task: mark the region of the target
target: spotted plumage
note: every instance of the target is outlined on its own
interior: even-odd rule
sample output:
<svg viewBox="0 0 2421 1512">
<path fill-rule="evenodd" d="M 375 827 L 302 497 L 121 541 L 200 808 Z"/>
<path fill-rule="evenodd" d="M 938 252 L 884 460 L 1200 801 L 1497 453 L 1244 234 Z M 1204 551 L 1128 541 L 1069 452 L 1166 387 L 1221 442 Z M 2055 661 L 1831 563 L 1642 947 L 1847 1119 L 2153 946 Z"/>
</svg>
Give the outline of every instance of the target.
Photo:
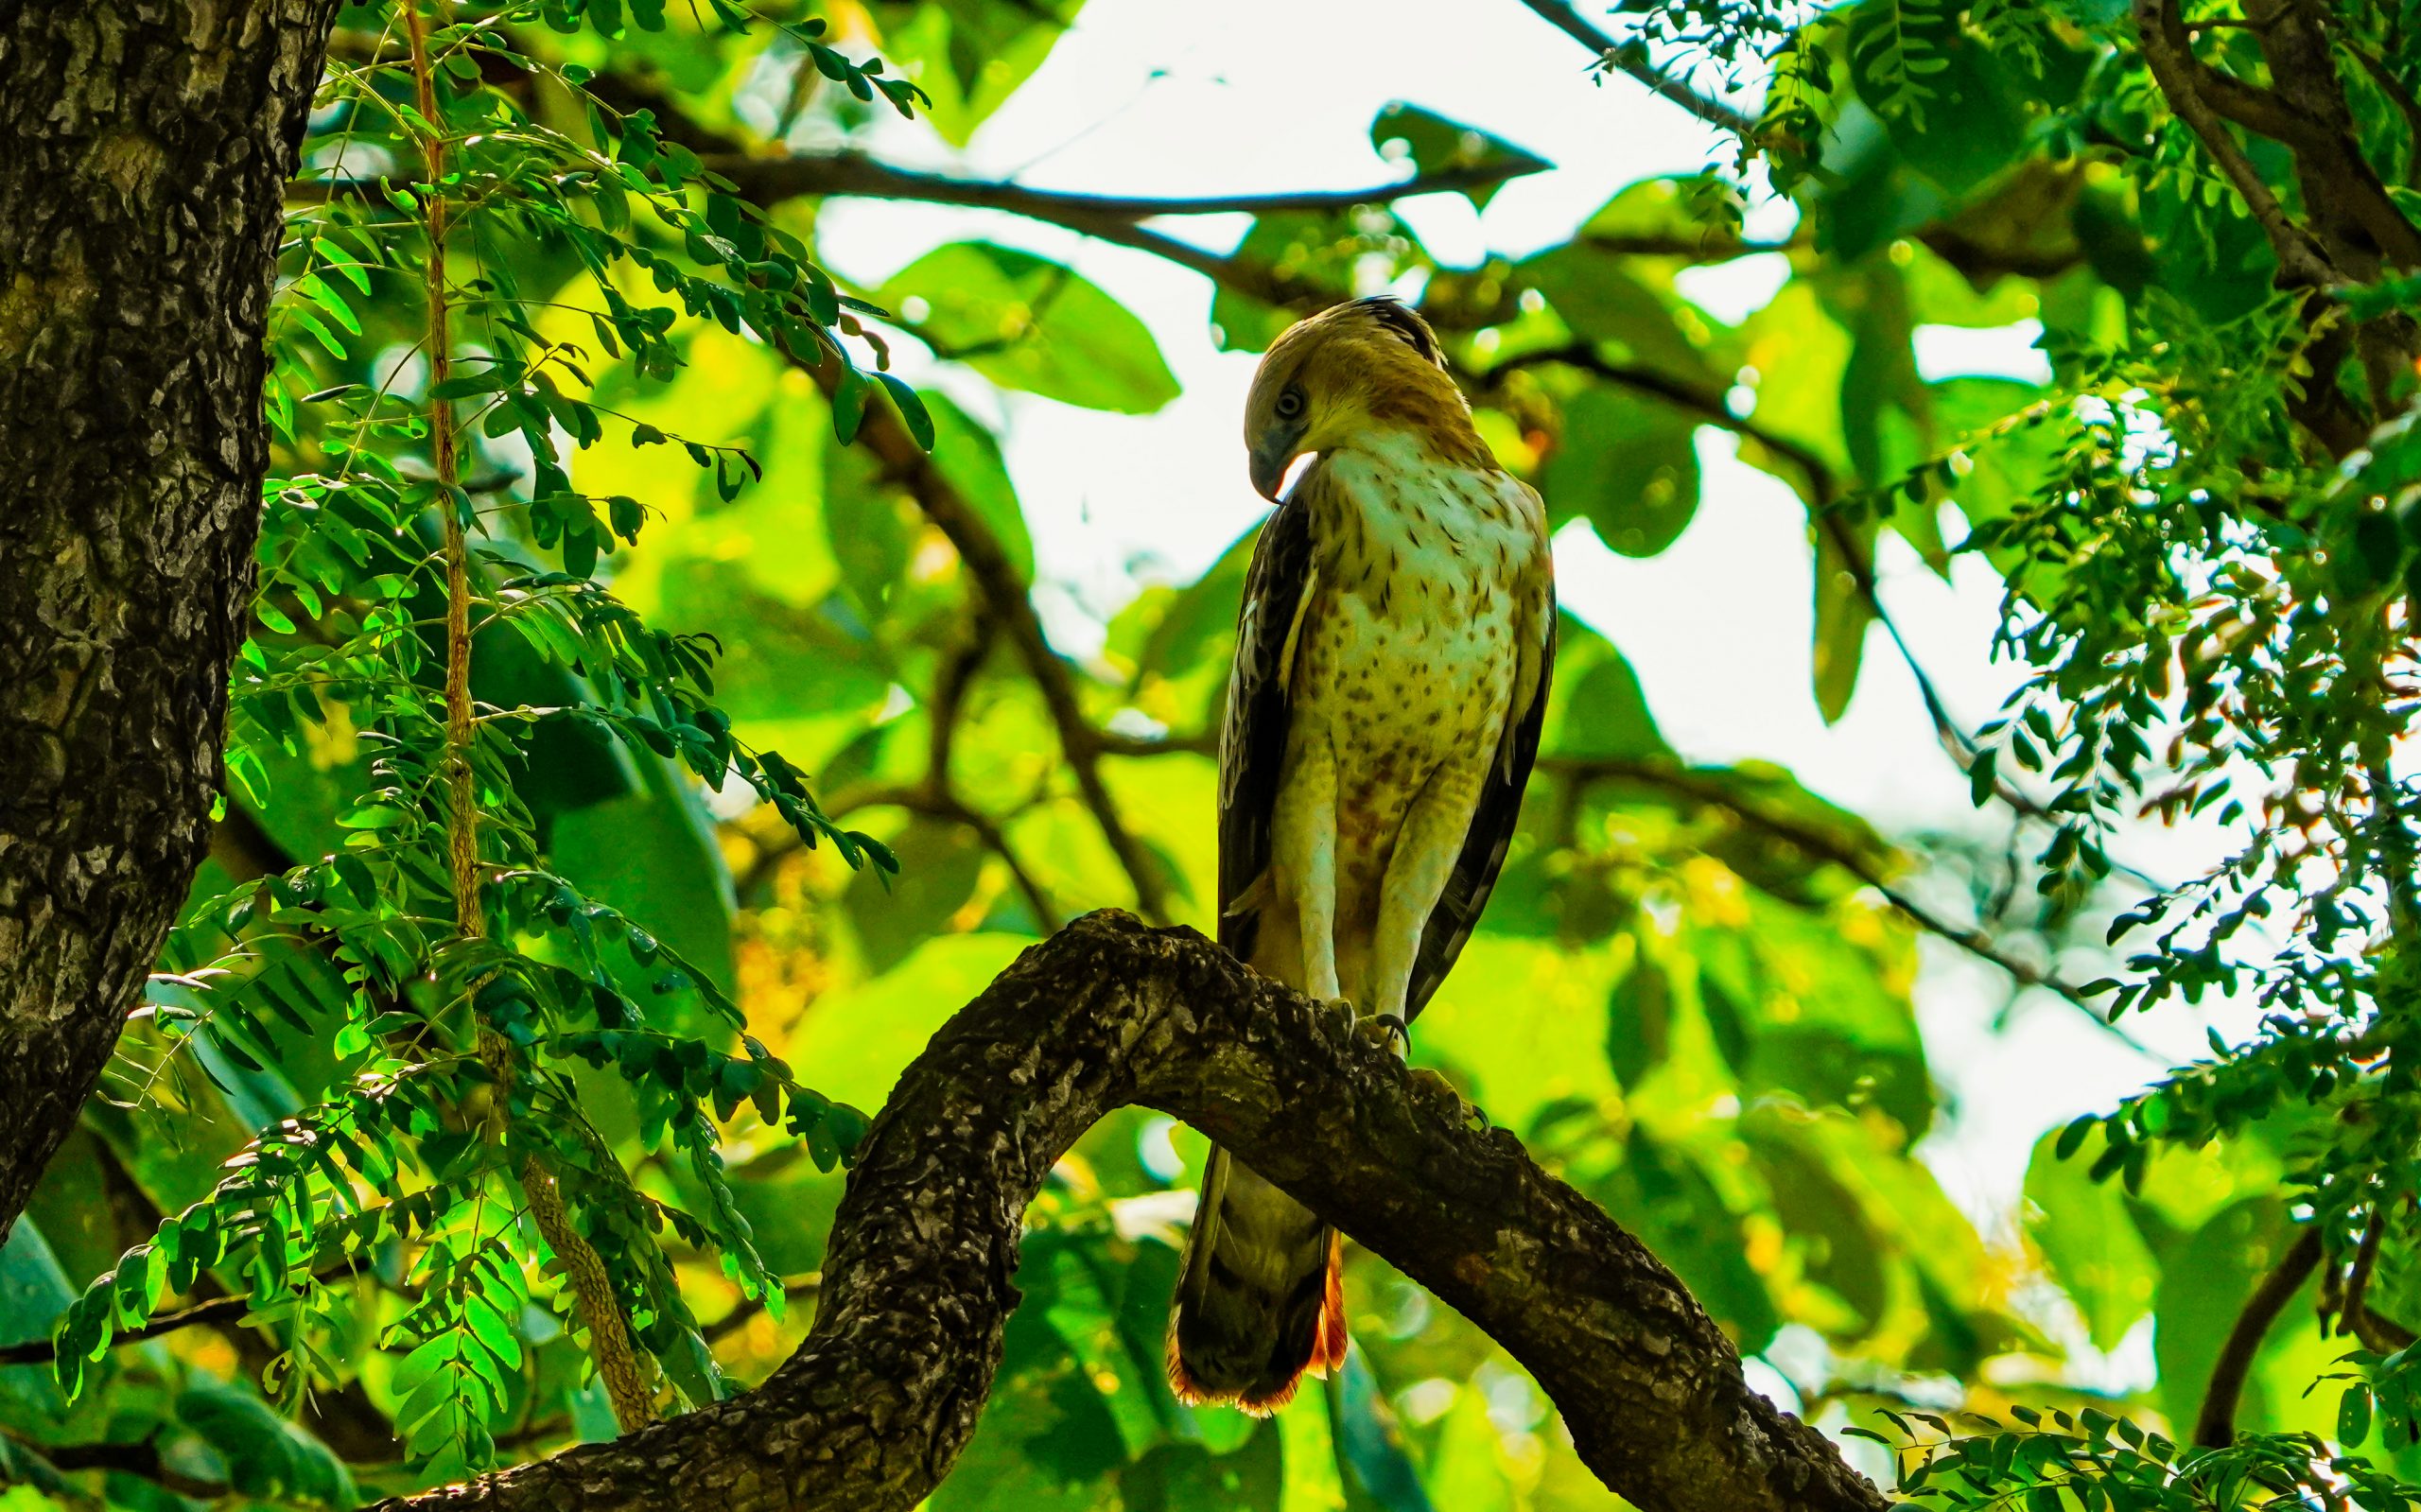
<svg viewBox="0 0 2421 1512">
<path fill-rule="evenodd" d="M 1264 974 L 1366 1014 L 1415 1017 L 1459 954 L 1502 864 L 1537 746 L 1552 666 L 1555 608 L 1544 518 L 1535 493 L 1499 468 L 1477 435 L 1425 322 L 1394 301 L 1355 301 L 1286 332 L 1263 361 L 1246 408 L 1253 481 L 1270 496 L 1297 457 L 1316 453 L 1263 530 L 1247 581 L 1221 754 L 1221 942 Z M 1172 1314 L 1169 1371 L 1180 1397 L 1267 1412 L 1290 1399 L 1304 1372 L 1341 1364 L 1346 1345 L 1333 1231 L 1245 1167 L 1214 1150 Z"/>
</svg>

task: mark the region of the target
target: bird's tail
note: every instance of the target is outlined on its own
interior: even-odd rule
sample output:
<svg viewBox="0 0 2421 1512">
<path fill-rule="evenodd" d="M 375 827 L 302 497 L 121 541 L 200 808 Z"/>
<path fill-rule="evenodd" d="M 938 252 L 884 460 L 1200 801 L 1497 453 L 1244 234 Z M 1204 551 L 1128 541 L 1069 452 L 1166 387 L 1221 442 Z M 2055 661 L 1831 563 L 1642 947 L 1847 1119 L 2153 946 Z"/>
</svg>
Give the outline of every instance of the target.
<svg viewBox="0 0 2421 1512">
<path fill-rule="evenodd" d="M 1187 1404 L 1229 1403 L 1257 1416 L 1273 1413 L 1292 1399 L 1305 1373 L 1322 1374 L 1344 1364 L 1348 1345 L 1341 1283 L 1341 1236 L 1312 1212 L 1216 1147 L 1209 1163 L 1173 1306 L 1167 1349 L 1167 1369 L 1174 1393 Z"/>
</svg>

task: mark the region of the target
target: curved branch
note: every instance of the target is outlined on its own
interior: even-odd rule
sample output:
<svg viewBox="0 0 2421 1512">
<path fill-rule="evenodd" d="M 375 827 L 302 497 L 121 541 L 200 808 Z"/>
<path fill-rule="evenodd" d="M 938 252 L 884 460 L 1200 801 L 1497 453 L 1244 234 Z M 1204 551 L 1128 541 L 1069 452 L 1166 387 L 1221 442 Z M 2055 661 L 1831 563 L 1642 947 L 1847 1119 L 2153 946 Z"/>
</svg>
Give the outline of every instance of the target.
<svg viewBox="0 0 2421 1512">
<path fill-rule="evenodd" d="M 2384 1355 L 2411 1347 L 2415 1341 L 2415 1335 L 2393 1320 L 2368 1310 L 2366 1296 L 2388 1220 L 2385 1209 L 2375 1209 L 2365 1227 L 2344 1282 L 2341 1307 L 2342 1331 L 2351 1332 L 2371 1351 Z"/>
<path fill-rule="evenodd" d="M 1254 975 L 1192 930 L 1148 930 L 1126 914 L 1091 914 L 1027 953 L 946 1027 L 904 1074 L 864 1145 L 831 1238 L 817 1320 L 800 1350 L 755 1392 L 630 1435 L 415 1498 L 384 1503 L 384 1512 L 525 1508 L 584 1512 L 679 1504 L 689 1512 L 906 1512 L 946 1474 L 972 1432 L 1001 1355 L 1025 1204 L 1075 1138 L 1115 1107 L 1144 1104 L 1191 1121 L 1486 1330 L 1532 1373 L 1559 1406 L 1584 1463 L 1643 1512 L 1881 1512 L 1889 1503 L 1817 1434 L 1748 1386 L 1733 1347 L 1667 1269 L 1603 1212 L 1533 1162 L 1509 1132 L 1468 1128 L 1452 1100 L 1425 1094 L 1398 1058 L 1320 1004 Z"/>
<path fill-rule="evenodd" d="M 2195 1428 L 2194 1444 L 2206 1448 L 2225 1448 L 2234 1441 L 2236 1412 L 2247 1374 L 2270 1328 L 2319 1264 L 2322 1252 L 2321 1230 L 2308 1226 L 2248 1299 L 2216 1361 Z"/>
</svg>

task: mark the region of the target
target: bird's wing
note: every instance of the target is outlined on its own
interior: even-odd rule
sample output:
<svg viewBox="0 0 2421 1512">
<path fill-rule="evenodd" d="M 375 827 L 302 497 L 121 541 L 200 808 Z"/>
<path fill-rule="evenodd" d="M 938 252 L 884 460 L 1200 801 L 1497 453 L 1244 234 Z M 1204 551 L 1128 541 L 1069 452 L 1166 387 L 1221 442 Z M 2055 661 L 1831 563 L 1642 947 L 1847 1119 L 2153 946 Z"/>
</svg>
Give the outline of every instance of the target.
<svg viewBox="0 0 2421 1512">
<path fill-rule="evenodd" d="M 1407 1022 L 1420 1012 L 1454 964 L 1486 906 L 1516 830 L 1522 797 L 1539 749 L 1547 704 L 1555 652 L 1557 607 L 1551 572 L 1542 570 L 1536 583 L 1523 584 L 1524 603 L 1518 645 L 1520 662 L 1498 756 L 1481 791 L 1462 850 L 1426 926 L 1409 982 L 1404 1010 Z"/>
<path fill-rule="evenodd" d="M 1263 527 L 1249 567 L 1242 605 L 1220 750 L 1219 838 L 1219 940 L 1239 961 L 1252 959 L 1272 854 L 1272 822 L 1292 720 L 1291 676 L 1296 636 L 1315 577 L 1309 507 L 1299 483 Z"/>
</svg>

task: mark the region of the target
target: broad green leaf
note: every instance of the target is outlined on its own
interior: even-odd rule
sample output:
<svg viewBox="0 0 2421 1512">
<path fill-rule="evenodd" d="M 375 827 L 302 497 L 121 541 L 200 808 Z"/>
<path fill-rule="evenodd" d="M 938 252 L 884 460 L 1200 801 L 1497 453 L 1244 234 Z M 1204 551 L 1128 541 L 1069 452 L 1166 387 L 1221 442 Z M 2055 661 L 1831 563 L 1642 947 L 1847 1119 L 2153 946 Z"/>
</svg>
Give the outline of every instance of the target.
<svg viewBox="0 0 2421 1512">
<path fill-rule="evenodd" d="M 1330 1412 L 1332 1435 L 1338 1451 L 1349 1507 L 1367 1505 L 1380 1512 L 1434 1512 L 1396 1416 L 1382 1394 L 1361 1347 L 1352 1346 L 1342 1368 L 1330 1375 L 1324 1393 Z"/>
<path fill-rule="evenodd" d="M 1064 266 L 1025 252 L 984 242 L 960 242 L 929 252 L 886 281 L 878 297 L 944 356 L 959 359 L 1000 384 L 1087 408 L 1138 414 L 1158 410 L 1179 391 L 1147 327 L 1108 295 Z"/>
<path fill-rule="evenodd" d="M 1607 547 L 1629 557 L 1658 555 L 1677 539 L 1695 514 L 1700 495 L 1700 476 L 1695 443 L 1696 422 L 1661 402 L 1623 392 L 1608 385 L 1592 385 L 1564 405 L 1563 433 L 1547 463 L 1543 491 L 1553 524 L 1574 514 L 1586 518 Z"/>
<path fill-rule="evenodd" d="M 1736 253 L 1744 246 L 1737 218 L 1737 191 L 1715 175 L 1663 176 L 1640 181 L 1625 187 L 1581 225 L 1579 240 L 1626 248 L 1654 241 L 1668 242 L 1698 261 L 1716 261 Z"/>
<path fill-rule="evenodd" d="M 2093 1182 L 2086 1173 L 2102 1146 L 2098 1133 L 2075 1157 L 2062 1161 L 2052 1151 L 2057 1133 L 2045 1136 L 2035 1146 L 2025 1175 L 2026 1228 L 2055 1278 L 2080 1309 L 2095 1347 L 2108 1352 L 2151 1308 L 2161 1270 L 2131 1216 L 2123 1192 L 2116 1182 Z"/>
<path fill-rule="evenodd" d="M 2154 1298 L 2154 1351 L 2160 1373 L 2159 1395 L 2165 1411 L 2174 1423 L 2195 1421 L 2221 1347 L 2249 1295 L 2278 1262 L 2297 1233 L 2284 1204 L 2274 1197 L 2256 1197 L 2230 1205 L 2209 1220 L 2165 1266 Z M 2322 1433 L 2334 1430 L 2333 1414 L 2325 1404 L 2302 1400 L 2291 1389 L 2281 1400 L 2266 1371 L 2255 1370 L 2247 1380 L 2236 1419 L 2240 1429 L 2305 1426 L 2304 1418 Z M 2269 1347 L 2287 1343 L 2293 1318 L 2308 1332 L 2313 1283 L 2308 1283 L 2303 1296 L 2288 1303 Z"/>
<path fill-rule="evenodd" d="M 868 1109 L 881 1107 L 898 1075 L 949 1017 L 975 998 L 1032 940 L 1002 934 L 962 934 L 927 940 L 906 960 L 880 978 L 821 997 L 783 1052 L 809 1082 L 832 1099 Z"/>
<path fill-rule="evenodd" d="M 646 921 L 648 929 L 727 992 L 735 983 L 732 942 L 733 881 L 703 801 L 689 776 L 672 762 L 650 754 L 635 760 L 640 791 L 564 814 L 553 825 L 549 848 L 556 867 L 585 894 Z"/>
<path fill-rule="evenodd" d="M 919 391 L 934 426 L 936 436 L 932 448 L 933 461 L 964 495 L 1001 546 L 1022 581 L 1031 581 L 1034 569 L 1033 545 L 1014 484 L 1001 459 L 999 443 L 993 434 L 938 391 Z"/>
<path fill-rule="evenodd" d="M 880 976 L 907 958 L 925 941 L 951 931 L 951 920 L 967 906 L 982 877 L 986 854 L 979 839 L 963 825 L 918 817 L 888 843 L 900 862 L 899 876 L 886 883 L 872 868 L 859 873 L 850 882 L 843 902 L 873 975 Z"/>
<path fill-rule="evenodd" d="M 1372 146 L 1388 161 L 1408 161 L 1423 175 L 1455 169 L 1501 166 L 1510 174 L 1539 171 L 1552 166 L 1545 160 L 1494 136 L 1411 104 L 1397 101 L 1383 109 L 1370 126 Z M 1462 192 L 1475 207 L 1485 207 L 1499 184 L 1463 188 Z"/>
<path fill-rule="evenodd" d="M 1047 0 L 1012 4 L 998 0 L 955 0 L 915 6 L 904 25 L 887 26 L 882 40 L 885 54 L 930 96 L 931 103 L 917 112 L 953 147 L 965 148 L 974 132 L 1041 66 L 1076 14 L 1083 0 Z"/>
<path fill-rule="evenodd" d="M 1301 212 L 1286 212 L 1258 217 L 1233 254 L 1235 260 L 1291 294 L 1307 309 L 1352 297 L 1356 261 L 1368 253 L 1402 246 L 1402 225 L 1389 214 L 1384 234 L 1343 217 Z M 1223 284 L 1214 293 L 1210 315 L 1215 340 L 1222 350 L 1264 351 L 1298 317 L 1293 310 L 1276 306 Z"/>
<path fill-rule="evenodd" d="M 1614 1075 L 1626 1087 L 1632 1087 L 1667 1058 L 1673 1029 L 1673 986 L 1646 936 L 1636 933 L 1629 938 L 1628 964 L 1617 978 L 1608 1004 L 1607 1059 Z"/>
<path fill-rule="evenodd" d="M 1517 1503 L 1506 1469 L 1504 1444 L 1489 1415 L 1487 1399 L 1475 1385 L 1464 1384 L 1457 1389 L 1453 1405 L 1440 1424 L 1427 1484 L 1433 1505 L 1461 1512 L 1511 1512 Z"/>
<path fill-rule="evenodd" d="M 77 1298 L 78 1289 L 61 1269 L 42 1231 L 30 1217 L 20 1216 L 0 1250 L 0 1347 L 27 1344 L 48 1337 L 62 1314 Z M 64 1408 L 49 1370 L 41 1364 L 0 1367 L 0 1399 L 12 1423 L 29 1425 L 38 1420 L 58 1417 Z"/>
<path fill-rule="evenodd" d="M 1712 927 L 1693 917 L 1684 935 L 1685 951 L 1696 961 L 1698 995 L 1721 1045 L 1731 1023 L 1740 1050 L 1734 1066 L 1749 1088 L 1789 1091 L 1809 1105 L 1885 1114 L 1904 1146 L 1923 1138 L 1933 1121 L 1934 1102 L 1924 1047 L 1907 992 L 1916 971 L 1912 941 L 1904 930 L 1860 919 L 1827 918 L 1755 893 L 1742 898 L 1747 916 L 1738 926 Z M 1881 1136 L 1884 1125 L 1869 1118 L 1868 1128 Z"/>
<path fill-rule="evenodd" d="M 1685 302 L 1653 288 L 1631 270 L 1623 255 L 1586 242 L 1573 242 L 1538 254 L 1516 266 L 1515 277 L 1540 291 L 1576 335 L 1606 351 L 1617 362 L 1635 365 L 1718 396 L 1729 386 L 1731 375 L 1711 358 L 1716 332 L 1706 317 Z"/>
<path fill-rule="evenodd" d="M 1872 529 L 1839 523 L 1837 530 L 1820 519 L 1815 528 L 1812 681 L 1819 709 L 1827 723 L 1838 721 L 1846 711 L 1855 687 L 1867 634 L 1874 619 L 1872 604 L 1859 583 L 1860 566 L 1845 552 L 1843 535 L 1865 562 L 1872 562 Z"/>
<path fill-rule="evenodd" d="M 1850 337 L 1823 309 L 1812 287 L 1795 280 L 1740 326 L 1743 358 L 1755 399 L 1749 415 L 1760 430 L 1771 433 L 1806 451 L 1838 478 L 1846 478 L 1850 461 L 1841 418 L 1841 386 L 1851 349 Z M 1790 458 L 1751 439 L 1743 441 L 1742 458 L 1805 491 L 1808 484 L 1802 468 Z"/>
<path fill-rule="evenodd" d="M 1541 749 L 1562 757 L 1643 758 L 1670 754 L 1646 704 L 1636 675 L 1618 651 L 1587 626 L 1567 615 L 1560 620 L 1557 669 Z"/>
<path fill-rule="evenodd" d="M 188 1428 L 200 1434 L 226 1464 L 228 1484 L 248 1494 L 350 1509 L 357 1495 L 348 1469 L 325 1445 L 280 1417 L 258 1398 L 202 1378 L 176 1398 L 176 1416 Z"/>
<path fill-rule="evenodd" d="M 1750 1263 L 1740 1215 L 1732 1210 L 1691 1150 L 1663 1142 L 1644 1125 L 1634 1124 L 1623 1143 L 1619 1166 L 1587 1188 L 1616 1220 L 1634 1232 L 1676 1273 L 1745 1354 L 1756 1354 L 1769 1344 L 1781 1322 L 1765 1280 Z"/>
</svg>

